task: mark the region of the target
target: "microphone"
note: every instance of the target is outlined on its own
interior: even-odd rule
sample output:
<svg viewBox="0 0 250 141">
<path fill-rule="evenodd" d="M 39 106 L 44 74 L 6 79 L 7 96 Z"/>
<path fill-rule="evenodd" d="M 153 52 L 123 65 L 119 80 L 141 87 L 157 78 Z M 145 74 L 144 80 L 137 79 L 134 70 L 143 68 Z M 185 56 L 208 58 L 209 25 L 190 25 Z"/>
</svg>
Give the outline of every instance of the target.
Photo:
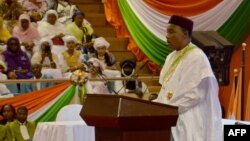
<svg viewBox="0 0 250 141">
<path fill-rule="evenodd" d="M 96 68 L 92 62 L 84 61 L 83 62 L 83 63 L 86 67 L 88 73 L 90 73 L 94 71 L 98 72 L 97 73 L 97 76 L 104 81 L 106 86 L 109 87 L 108 82 L 110 81 L 106 80 L 106 79 L 102 72 L 101 68 L 97 69 Z M 118 93 L 113 89 L 110 90 L 115 94 L 118 95 Z"/>
<path fill-rule="evenodd" d="M 83 63 L 83 70 L 87 72 L 89 72 L 93 71 L 94 67 L 93 63 L 85 61 L 83 61 L 82 65 Z"/>
</svg>

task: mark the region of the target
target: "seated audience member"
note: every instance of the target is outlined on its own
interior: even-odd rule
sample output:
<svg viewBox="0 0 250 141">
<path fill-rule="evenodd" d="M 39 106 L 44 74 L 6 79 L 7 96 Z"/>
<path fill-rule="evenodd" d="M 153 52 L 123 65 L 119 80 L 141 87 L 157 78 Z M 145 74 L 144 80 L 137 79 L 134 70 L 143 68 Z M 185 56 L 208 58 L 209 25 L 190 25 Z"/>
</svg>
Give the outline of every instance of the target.
<svg viewBox="0 0 250 141">
<path fill-rule="evenodd" d="M 90 81 L 90 84 L 89 93 L 98 94 L 108 94 L 110 93 L 109 90 L 107 82 L 105 82 L 105 77 L 106 77 L 103 73 L 103 67 L 102 63 L 97 59 L 95 58 L 91 58 L 88 60 L 88 64 L 91 65 L 87 67 L 89 67 L 88 70 L 90 73 L 89 78 L 100 78 L 100 79 L 104 78 L 104 80 L 102 81 Z"/>
<path fill-rule="evenodd" d="M 36 42 L 39 40 L 40 36 L 36 28 L 32 26 L 30 22 L 30 18 L 29 15 L 25 14 L 21 14 L 23 15 L 20 15 L 18 25 L 14 27 L 13 32 L 13 36 L 17 37 L 19 39 L 21 43 L 25 48 L 26 52 L 30 59 L 33 54 L 33 48 Z"/>
<path fill-rule="evenodd" d="M 47 38 L 43 38 L 39 41 L 38 46 L 38 51 L 34 53 L 34 54 L 31 59 L 31 63 L 34 64 L 41 64 L 43 68 L 51 68 L 55 69 L 56 68 L 60 65 L 59 64 L 58 56 L 51 51 L 53 46 L 53 44 L 51 40 L 52 39 Z"/>
<path fill-rule="evenodd" d="M 7 46 L 6 50 L 2 53 L 5 61 L 7 65 L 7 70 L 8 78 L 13 79 L 28 79 L 32 77 L 34 77 L 33 76 L 30 69 L 30 62 L 28 57 L 26 53 L 21 50 L 20 43 L 17 37 L 11 37 L 7 42 Z"/>
<path fill-rule="evenodd" d="M 6 44 L 7 40 L 11 37 L 11 35 L 7 28 L 4 27 L 4 22 L 2 17 L 0 15 L 0 43 L 2 44 Z"/>
<path fill-rule="evenodd" d="M 37 11 L 42 14 L 46 14 L 44 13 L 48 10 L 48 6 L 46 0 L 24 0 L 22 6 L 23 7 L 25 11 L 29 12 L 30 11 Z"/>
<path fill-rule="evenodd" d="M 54 10 L 48 10 L 44 18 L 41 22 L 38 23 L 38 31 L 41 37 L 48 37 L 52 39 L 54 45 L 64 45 L 63 40 L 62 38 L 66 35 L 69 35 L 69 33 L 66 27 L 65 26 L 57 21 L 58 17 L 57 12 Z"/>
<path fill-rule="evenodd" d="M 77 5 L 70 4 L 72 3 L 68 0 L 56 0 L 59 2 L 56 5 L 56 10 L 58 13 L 59 17 L 58 21 L 59 19 L 59 23 L 60 21 L 61 23 L 66 24 L 70 22 L 74 12 L 78 10 L 76 6 Z"/>
<path fill-rule="evenodd" d="M 32 141 L 35 131 L 36 127 L 36 123 L 35 122 L 27 121 L 28 113 L 28 109 L 26 107 L 22 106 L 18 108 L 16 112 L 16 120 L 15 120 L 7 125 L 8 130 L 10 131 L 11 137 L 13 141 Z"/>
<path fill-rule="evenodd" d="M 108 49 L 110 45 L 103 37 L 99 37 L 95 39 L 94 44 L 95 45 L 93 45 L 96 51 L 96 55 L 95 55 L 97 59 L 99 59 L 104 66 L 105 66 L 104 69 L 115 69 L 115 60 L 114 56 L 110 53 L 109 54 Z"/>
<path fill-rule="evenodd" d="M 93 46 L 94 41 L 94 37 L 91 35 L 87 35 L 86 38 L 86 42 L 79 46 L 78 47 L 79 50 L 81 50 L 81 52 L 83 55 L 83 59 L 84 61 L 88 61 L 88 59 L 94 57 L 96 53 L 96 51 Z"/>
<path fill-rule="evenodd" d="M 13 27 L 14 27 L 17 22 L 19 16 L 23 13 L 23 9 L 21 5 L 16 1 L 18 0 L 3 0 L 5 1 L 0 4 L 0 17 L 4 17 L 3 18 L 6 22 L 6 26 L 9 31 L 12 32 Z"/>
<path fill-rule="evenodd" d="M 1 59 L 0 62 L 0 80 L 7 80 L 7 77 L 4 73 L 6 72 L 7 68 L 5 64 Z M 5 84 L 1 83 L 0 84 L 0 95 L 4 95 L 9 94 L 11 93 L 9 89 L 7 88 Z"/>
<path fill-rule="evenodd" d="M 45 88 L 55 85 L 54 84 L 53 82 L 36 82 L 34 83 L 21 83 L 21 93 L 26 93 L 39 90 Z M 34 77 L 30 79 L 38 80 L 49 79 L 53 79 L 53 77 L 47 74 L 43 74 L 42 71 L 42 65 L 40 64 L 32 64 L 31 68 L 32 72 L 34 75 Z"/>
<path fill-rule="evenodd" d="M 78 43 L 81 43 L 79 44 L 86 42 L 86 36 L 88 35 L 92 35 L 94 33 L 93 29 L 90 24 L 84 22 L 85 15 L 84 13 L 80 11 L 76 11 L 72 17 L 72 23 L 69 23 L 67 26 L 68 31 L 74 36 L 77 38 Z"/>
<path fill-rule="evenodd" d="M 3 118 L 0 122 L 0 124 L 5 125 L 10 122 L 12 122 L 16 119 L 16 115 L 15 108 L 10 104 L 5 104 L 1 107 L 0 114 Z"/>
<path fill-rule="evenodd" d="M 66 36 L 64 39 L 65 47 L 66 45 L 68 49 L 66 51 L 62 52 L 62 58 L 60 59 L 61 63 L 59 64 L 61 64 L 61 68 L 62 68 L 64 72 L 72 72 L 79 68 L 81 66 L 81 62 L 82 56 L 81 52 L 75 49 L 76 47 L 77 40 L 76 39 L 74 36 Z"/>
</svg>

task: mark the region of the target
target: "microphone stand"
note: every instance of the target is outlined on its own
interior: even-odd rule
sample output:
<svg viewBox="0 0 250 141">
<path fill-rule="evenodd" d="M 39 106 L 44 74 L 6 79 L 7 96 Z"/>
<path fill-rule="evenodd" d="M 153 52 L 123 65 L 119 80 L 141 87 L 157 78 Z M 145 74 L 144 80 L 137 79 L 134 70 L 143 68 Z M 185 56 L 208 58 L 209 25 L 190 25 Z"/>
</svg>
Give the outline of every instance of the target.
<svg viewBox="0 0 250 141">
<path fill-rule="evenodd" d="M 97 76 L 103 80 L 105 81 L 105 85 L 108 86 L 108 82 L 110 81 L 106 80 L 106 79 L 101 72 L 98 71 Z M 114 94 L 118 95 L 118 91 L 117 93 L 114 89 L 111 89 Z"/>
<path fill-rule="evenodd" d="M 106 79 L 103 75 L 102 71 L 98 70 L 97 72 L 97 76 L 104 81 L 106 86 L 108 87 L 108 82 L 110 81 L 106 80 Z M 88 67 L 89 71 L 93 71 L 94 68 L 95 70 L 95 66 L 91 63 L 84 61 L 83 63 Z M 115 94 L 118 95 L 118 92 L 117 92 L 113 89 L 110 90 Z"/>
</svg>

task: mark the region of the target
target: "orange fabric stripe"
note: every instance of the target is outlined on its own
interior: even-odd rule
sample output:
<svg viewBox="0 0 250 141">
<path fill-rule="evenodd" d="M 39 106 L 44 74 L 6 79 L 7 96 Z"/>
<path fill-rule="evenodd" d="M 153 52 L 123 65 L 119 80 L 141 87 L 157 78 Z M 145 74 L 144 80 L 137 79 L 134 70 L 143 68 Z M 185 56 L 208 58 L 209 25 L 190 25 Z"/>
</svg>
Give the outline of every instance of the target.
<svg viewBox="0 0 250 141">
<path fill-rule="evenodd" d="M 9 103 L 13 105 L 16 108 L 20 106 L 25 106 L 28 108 L 29 112 L 29 114 L 34 112 L 36 111 L 49 102 L 60 94 L 67 88 L 72 84 L 68 81 L 51 87 L 32 92 L 11 98 L 3 100 L 0 101 L 0 107 L 5 104 Z"/>
<path fill-rule="evenodd" d="M 173 14 L 181 15 L 186 16 L 192 16 L 197 15 L 209 10 L 215 6 L 223 0 L 167 0 L 169 1 L 163 0 L 145 0 L 143 1 L 149 5 L 150 7 L 163 14 L 171 16 Z"/>
</svg>

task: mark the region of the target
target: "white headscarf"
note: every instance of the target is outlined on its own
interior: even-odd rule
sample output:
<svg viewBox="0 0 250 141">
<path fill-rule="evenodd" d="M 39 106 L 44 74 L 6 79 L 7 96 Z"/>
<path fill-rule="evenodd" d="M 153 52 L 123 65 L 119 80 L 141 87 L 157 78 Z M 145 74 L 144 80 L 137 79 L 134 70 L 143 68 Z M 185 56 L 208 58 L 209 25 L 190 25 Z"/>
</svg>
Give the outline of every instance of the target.
<svg viewBox="0 0 250 141">
<path fill-rule="evenodd" d="M 19 16 L 19 20 L 24 19 L 28 20 L 30 23 L 30 16 L 27 14 L 22 14 Z"/>
<path fill-rule="evenodd" d="M 64 45 L 67 46 L 67 42 L 71 41 L 75 41 L 73 42 L 77 43 L 77 39 L 73 36 L 71 35 L 67 35 L 69 36 L 65 36 L 63 39 L 64 41 Z"/>
<path fill-rule="evenodd" d="M 52 9 L 51 9 L 47 11 L 44 17 L 43 21 L 47 21 L 49 13 L 50 14 L 54 14 L 58 20 L 58 15 L 57 11 L 56 11 Z"/>
<path fill-rule="evenodd" d="M 106 38 L 100 37 L 99 37 L 95 39 L 94 44 L 95 45 L 93 45 L 96 50 L 98 47 L 105 46 L 107 48 L 109 48 L 110 44 L 104 39 Z"/>
</svg>

